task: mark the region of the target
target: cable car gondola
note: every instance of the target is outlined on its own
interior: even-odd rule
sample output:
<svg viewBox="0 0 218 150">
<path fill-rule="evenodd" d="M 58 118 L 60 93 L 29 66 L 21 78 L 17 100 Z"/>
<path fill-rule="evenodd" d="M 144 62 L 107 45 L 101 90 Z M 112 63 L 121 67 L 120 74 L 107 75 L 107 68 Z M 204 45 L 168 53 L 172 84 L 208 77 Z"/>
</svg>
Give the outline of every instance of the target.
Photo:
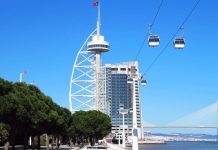
<svg viewBox="0 0 218 150">
<path fill-rule="evenodd" d="M 148 41 L 149 47 L 154 47 L 159 46 L 160 42 L 160 39 L 158 35 L 149 35 Z"/>
<path fill-rule="evenodd" d="M 155 47 L 159 46 L 160 42 L 160 40 L 159 36 L 151 33 L 152 24 L 149 24 L 148 28 L 148 32 L 149 36 L 148 39 L 148 43 L 149 47 Z"/>
<path fill-rule="evenodd" d="M 184 28 L 182 27 L 180 27 L 180 32 L 181 30 L 182 34 L 180 37 L 175 38 L 173 43 L 174 47 L 174 48 L 179 49 L 183 49 L 185 46 L 184 32 Z"/>
<path fill-rule="evenodd" d="M 185 46 L 185 39 L 183 38 L 176 38 L 174 41 L 174 48 L 179 49 L 183 49 Z"/>
<path fill-rule="evenodd" d="M 141 84 L 142 86 L 146 86 L 147 85 L 147 81 L 145 80 L 141 80 Z"/>
</svg>

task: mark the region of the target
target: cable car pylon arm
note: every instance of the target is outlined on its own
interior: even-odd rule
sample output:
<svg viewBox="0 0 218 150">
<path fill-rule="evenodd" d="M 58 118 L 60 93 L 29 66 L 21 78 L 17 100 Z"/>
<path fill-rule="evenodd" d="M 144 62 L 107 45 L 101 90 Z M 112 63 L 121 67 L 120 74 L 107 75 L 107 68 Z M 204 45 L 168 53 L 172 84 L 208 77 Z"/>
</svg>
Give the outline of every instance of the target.
<svg viewBox="0 0 218 150">
<path fill-rule="evenodd" d="M 151 31 L 152 25 L 153 24 L 149 24 L 148 27 L 148 32 L 150 36 L 152 33 Z"/>
</svg>

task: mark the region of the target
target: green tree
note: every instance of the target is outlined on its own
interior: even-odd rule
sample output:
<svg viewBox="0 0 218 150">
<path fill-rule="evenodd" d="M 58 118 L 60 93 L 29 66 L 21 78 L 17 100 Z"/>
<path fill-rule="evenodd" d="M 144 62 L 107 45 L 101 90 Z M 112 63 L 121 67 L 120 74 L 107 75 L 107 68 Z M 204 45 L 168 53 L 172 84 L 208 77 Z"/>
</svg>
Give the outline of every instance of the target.
<svg viewBox="0 0 218 150">
<path fill-rule="evenodd" d="M 9 134 L 9 128 L 6 124 L 2 123 L 0 123 L 0 143 L 4 144 L 7 140 L 8 142 Z"/>
<path fill-rule="evenodd" d="M 70 112 L 63 108 L 53 102 L 51 98 L 42 93 L 37 87 L 23 83 L 12 83 L 2 79 L 0 79 L 0 118 L 1 122 L 9 125 L 11 129 L 9 134 L 10 140 L 11 146 L 12 144 L 12 149 L 15 149 L 15 143 L 16 137 L 23 138 L 24 148 L 25 149 L 28 142 L 28 138 L 30 135 L 38 137 L 38 149 L 40 149 L 40 135 L 45 134 L 43 133 L 48 133 L 56 135 L 62 135 L 66 133 L 67 125 L 67 121 L 71 115 Z"/>
<path fill-rule="evenodd" d="M 97 142 L 96 141 L 101 139 L 110 133 L 111 129 L 111 121 L 109 116 L 99 111 L 98 111 L 92 110 L 94 111 L 88 111 L 87 114 L 86 130 L 88 135 L 90 144 L 93 145 Z"/>
<path fill-rule="evenodd" d="M 93 145 L 95 144 L 97 140 L 101 139 L 110 133 L 111 129 L 111 121 L 109 116 L 99 111 L 92 110 L 94 111 L 79 111 L 73 114 L 73 120 L 71 125 L 69 129 L 71 138 L 76 139 L 76 140 L 79 144 L 80 142 L 84 143 L 84 141 L 89 141 L 90 144 Z"/>
<path fill-rule="evenodd" d="M 77 112 L 72 115 L 69 110 L 60 106 L 53 102 L 51 98 L 40 91 L 40 89 L 35 86 L 22 83 L 13 83 L 0 78 L 0 122 L 4 123 L 10 127 L 10 130 L 6 130 L 5 126 L 1 125 L 0 127 L 1 137 L 1 141 L 7 137 L 8 137 L 13 150 L 15 147 L 15 140 L 22 141 L 25 150 L 27 145 L 29 136 L 35 137 L 36 135 L 38 138 L 38 145 L 37 149 L 40 149 L 40 136 L 46 133 L 55 136 L 58 140 L 60 136 L 62 139 L 66 139 L 66 137 L 70 137 L 74 142 L 81 143 L 89 142 L 93 145 L 97 140 L 102 138 L 110 132 L 111 128 L 110 118 L 106 115 L 98 111 L 81 111 Z"/>
<path fill-rule="evenodd" d="M 16 113 L 18 108 L 18 101 L 17 97 L 13 94 L 12 93 L 13 89 L 13 85 L 12 83 L 7 81 L 3 79 L 0 79 L 0 114 L 0 118 L 1 122 L 2 122 L 9 125 L 11 129 L 9 135 L 10 140 L 13 147 L 12 149 L 14 149 L 15 133 L 16 130 L 15 129 L 18 123 L 16 119 L 17 119 Z"/>
</svg>

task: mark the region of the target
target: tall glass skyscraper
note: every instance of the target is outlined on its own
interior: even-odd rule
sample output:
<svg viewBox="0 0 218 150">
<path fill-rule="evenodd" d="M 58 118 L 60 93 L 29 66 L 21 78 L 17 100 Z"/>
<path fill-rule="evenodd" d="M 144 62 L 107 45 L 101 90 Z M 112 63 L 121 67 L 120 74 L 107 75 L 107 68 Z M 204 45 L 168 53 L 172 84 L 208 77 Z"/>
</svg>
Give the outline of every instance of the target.
<svg viewBox="0 0 218 150">
<path fill-rule="evenodd" d="M 131 135 L 131 131 L 133 126 L 133 120 L 131 111 L 133 107 L 133 98 L 135 98 L 136 102 L 137 120 L 138 132 L 139 138 L 141 138 L 142 132 L 141 127 L 142 129 L 142 119 L 141 106 L 140 89 L 141 75 L 139 72 L 138 66 L 138 62 L 136 61 L 132 61 L 134 62 L 128 62 L 114 65 L 110 64 L 106 64 L 104 68 L 105 68 L 105 83 L 106 113 L 111 117 L 112 123 L 112 134 L 118 134 L 122 132 L 123 126 L 123 119 L 121 114 L 119 114 L 119 108 L 122 107 L 129 110 L 129 112 L 125 117 L 125 127 L 124 125 L 126 135 Z"/>
</svg>

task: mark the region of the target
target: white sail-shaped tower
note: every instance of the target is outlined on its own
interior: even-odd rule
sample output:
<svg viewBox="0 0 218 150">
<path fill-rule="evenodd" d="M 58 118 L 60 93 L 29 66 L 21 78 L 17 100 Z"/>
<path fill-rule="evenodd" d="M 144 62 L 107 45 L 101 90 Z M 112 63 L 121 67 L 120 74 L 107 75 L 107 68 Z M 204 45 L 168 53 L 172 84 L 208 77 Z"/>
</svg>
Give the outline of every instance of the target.
<svg viewBox="0 0 218 150">
<path fill-rule="evenodd" d="M 100 3 L 98 0 L 98 13 L 97 26 L 95 30 L 89 35 L 79 51 L 78 51 L 74 64 L 70 81 L 70 90 L 69 95 L 70 107 L 70 111 L 73 112 L 81 110 L 98 110 L 104 112 L 105 108 L 104 87 L 101 86 L 104 86 L 104 78 L 102 74 L 101 73 L 101 53 L 110 51 L 109 50 L 109 44 L 106 40 L 105 42 L 104 36 L 100 34 Z"/>
</svg>

